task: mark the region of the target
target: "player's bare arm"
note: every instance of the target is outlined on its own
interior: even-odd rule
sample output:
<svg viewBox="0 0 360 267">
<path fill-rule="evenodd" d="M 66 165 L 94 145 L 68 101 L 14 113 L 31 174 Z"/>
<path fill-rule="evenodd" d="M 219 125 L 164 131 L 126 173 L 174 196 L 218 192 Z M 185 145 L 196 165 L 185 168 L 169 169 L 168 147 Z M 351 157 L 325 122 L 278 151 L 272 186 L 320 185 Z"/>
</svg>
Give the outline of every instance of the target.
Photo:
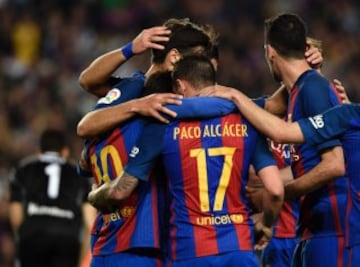
<svg viewBox="0 0 360 267">
<path fill-rule="evenodd" d="M 182 97 L 183 96 L 171 93 L 166 93 L 162 94 L 153 94 L 145 97 L 132 100 L 118 105 L 100 109 L 89 112 L 81 119 L 77 126 L 77 133 L 79 137 L 86 138 L 93 137 L 101 133 L 103 133 L 112 129 L 121 123 L 131 118 L 136 115 L 149 116 L 153 117 L 162 122 L 166 123 L 170 122 L 161 113 L 166 114 L 172 117 L 176 117 L 177 114 L 164 106 L 164 105 L 171 104 L 180 105 Z"/>
<path fill-rule="evenodd" d="M 308 172 L 294 180 L 290 182 L 285 185 L 285 199 L 294 199 L 311 192 L 323 186 L 337 177 L 345 175 L 345 165 L 342 147 L 341 146 L 337 146 L 324 151 L 321 155 L 321 162 Z"/>
<path fill-rule="evenodd" d="M 275 115 L 280 117 L 284 117 L 287 111 L 287 106 L 288 92 L 284 84 L 281 84 L 279 88 L 269 97 L 265 100 L 265 104 L 264 109 L 269 112 Z"/>
<path fill-rule="evenodd" d="M 259 177 L 255 175 L 257 174 L 252 173 L 254 174 L 249 175 L 249 182 L 247 186 L 246 187 L 246 193 L 247 198 L 250 202 L 256 213 L 257 212 L 262 212 L 263 194 L 264 187 Z M 279 174 L 282 181 L 284 185 L 289 183 L 289 182 L 293 181 L 293 177 L 290 166 L 281 169 L 279 169 Z M 254 182 L 254 176 L 258 177 L 256 178 L 261 182 Z"/>
<path fill-rule="evenodd" d="M 164 49 L 164 47 L 156 42 L 165 42 L 169 40 L 169 35 L 171 32 L 166 27 L 158 26 L 143 30 L 131 43 L 121 48 L 113 50 L 98 57 L 80 74 L 79 81 L 82 88 L 88 92 L 102 98 L 110 90 L 110 86 L 107 82 L 113 73 L 124 63 L 130 58 L 130 55 L 135 55 L 140 54 L 149 49 Z"/>
<path fill-rule="evenodd" d="M 258 175 L 264 185 L 264 189 L 262 191 L 262 213 L 259 220 L 255 221 L 255 228 L 257 233 L 257 237 L 259 242 L 263 243 L 264 239 L 270 240 L 272 233 L 272 228 L 275 221 L 283 204 L 284 196 L 284 187 L 280 177 L 279 171 L 277 166 L 269 166 L 262 169 L 258 172 Z M 262 246 L 259 243 L 258 246 Z"/>
<path fill-rule="evenodd" d="M 96 208 L 101 211 L 113 211 L 114 207 L 119 205 L 125 199 L 131 194 L 138 184 L 139 180 L 133 176 L 125 173 L 123 175 L 110 182 L 104 184 L 97 188 L 93 190 L 89 193 L 88 198 L 89 202 Z"/>
<path fill-rule="evenodd" d="M 258 175 L 262 181 L 264 185 L 263 196 L 263 204 L 262 202 L 264 216 L 263 217 L 263 223 L 265 227 L 271 227 L 275 221 L 282 206 L 284 197 L 284 187 L 280 177 L 279 171 L 277 166 L 269 166 L 262 169 L 258 172 Z"/>
<path fill-rule="evenodd" d="M 98 187 L 93 187 L 92 191 L 88 194 L 88 199 L 89 203 L 97 209 L 101 211 L 108 212 L 113 210 L 113 207 L 109 200 L 109 196 L 110 188 L 112 182 L 110 182 L 102 185 Z"/>
<path fill-rule="evenodd" d="M 14 233 L 15 233 L 18 231 L 24 220 L 24 208 L 22 203 L 20 202 L 11 202 L 9 206 L 9 218 L 10 224 Z"/>
<path fill-rule="evenodd" d="M 130 195 L 137 186 L 139 182 L 139 180 L 135 177 L 127 173 L 124 173 L 119 179 L 113 180 L 115 181 L 111 188 L 109 195 L 110 200 L 115 203 L 116 203 L 125 199 L 130 196 Z"/>
<path fill-rule="evenodd" d="M 215 86 L 207 88 L 203 90 L 204 95 L 208 95 L 215 96 L 224 98 L 234 102 L 240 111 L 254 126 L 256 128 L 272 140 L 279 143 L 298 143 L 304 141 L 304 137 L 298 124 L 299 123 L 288 123 L 259 107 L 250 99 L 245 95 L 236 89 L 218 85 Z"/>
</svg>

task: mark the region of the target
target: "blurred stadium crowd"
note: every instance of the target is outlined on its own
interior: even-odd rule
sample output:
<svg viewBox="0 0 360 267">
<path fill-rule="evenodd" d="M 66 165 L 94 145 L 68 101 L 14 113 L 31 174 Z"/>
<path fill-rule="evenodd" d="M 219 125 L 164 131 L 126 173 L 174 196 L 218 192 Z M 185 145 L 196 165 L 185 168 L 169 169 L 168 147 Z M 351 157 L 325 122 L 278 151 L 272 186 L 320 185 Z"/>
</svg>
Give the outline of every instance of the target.
<svg viewBox="0 0 360 267">
<path fill-rule="evenodd" d="M 310 35 L 323 41 L 325 62 L 322 71 L 330 78 L 339 78 L 343 83 L 352 102 L 360 102 L 360 14 L 360 2 L 353 0 L 300 0 L 296 1 L 280 0 L 135 0 L 51 0 L 0 0 L 0 202 L 0 267 L 12 266 L 14 254 L 14 245 L 7 219 L 7 200 L 8 196 L 7 181 L 11 169 L 19 159 L 36 151 L 39 134 L 48 126 L 67 130 L 72 150 L 72 157 L 76 159 L 81 151 L 82 141 L 76 135 L 76 125 L 83 114 L 91 109 L 96 99 L 82 91 L 78 83 L 78 75 L 94 58 L 103 53 L 121 46 L 134 38 L 142 29 L 160 24 L 169 17 L 188 17 L 197 22 L 213 24 L 220 34 L 220 65 L 218 82 L 241 89 L 250 96 L 255 97 L 272 92 L 277 86 L 270 75 L 264 59 L 263 42 L 263 19 L 283 11 L 292 11 L 304 18 L 309 27 Z M 127 63 L 119 74 L 128 74 L 137 69 L 144 70 L 151 57 L 147 54 L 142 56 L 136 56 Z"/>
</svg>

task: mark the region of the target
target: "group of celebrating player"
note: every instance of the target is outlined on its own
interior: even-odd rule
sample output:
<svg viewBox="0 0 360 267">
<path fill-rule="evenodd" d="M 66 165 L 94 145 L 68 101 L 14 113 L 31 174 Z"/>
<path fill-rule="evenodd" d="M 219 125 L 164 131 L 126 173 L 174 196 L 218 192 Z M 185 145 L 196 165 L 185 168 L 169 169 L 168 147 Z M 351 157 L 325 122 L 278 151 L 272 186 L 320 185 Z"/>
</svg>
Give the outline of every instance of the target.
<svg viewBox="0 0 360 267">
<path fill-rule="evenodd" d="M 265 21 L 265 57 L 274 79 L 282 85 L 272 96 L 251 100 L 238 90 L 216 84 L 216 73 L 219 62 L 218 36 L 211 26 L 195 24 L 187 19 L 169 19 L 163 25 L 143 30 L 133 41 L 119 49 L 107 53 L 94 60 L 81 74 L 80 83 L 85 90 L 99 97 L 94 110 L 85 115 L 78 125 L 78 135 L 87 140 L 78 167 L 83 176 L 94 176 L 96 184 L 89 195 L 89 200 L 99 211 L 92 230 L 91 249 L 92 255 L 91 266 L 168 266 L 179 267 L 197 264 L 202 266 L 355 266 L 360 260 L 360 183 L 355 179 L 360 145 L 360 107 L 355 104 L 341 104 L 344 94 L 341 84 L 330 83 L 318 70 L 323 59 L 320 50 L 308 39 L 305 24 L 296 14 L 284 13 Z M 130 77 L 116 78 L 111 74 L 133 56 L 152 49 L 152 62 L 146 73 L 136 72 Z M 256 247 L 264 250 L 260 264 L 255 252 Z"/>
</svg>

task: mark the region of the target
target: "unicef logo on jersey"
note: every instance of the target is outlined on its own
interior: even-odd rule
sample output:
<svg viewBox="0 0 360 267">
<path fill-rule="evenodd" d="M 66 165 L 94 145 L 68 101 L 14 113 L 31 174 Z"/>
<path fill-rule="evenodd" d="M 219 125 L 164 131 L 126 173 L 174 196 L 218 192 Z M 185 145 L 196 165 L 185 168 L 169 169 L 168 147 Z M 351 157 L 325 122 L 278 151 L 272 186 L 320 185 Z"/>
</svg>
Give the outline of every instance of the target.
<svg viewBox="0 0 360 267">
<path fill-rule="evenodd" d="M 309 118 L 309 119 L 311 123 L 314 127 L 316 129 L 323 128 L 324 126 L 323 116 L 321 115 L 316 115 L 316 116 Z"/>
<path fill-rule="evenodd" d="M 135 146 L 134 146 L 131 151 L 129 155 L 130 157 L 135 158 L 139 152 L 139 148 Z"/>
</svg>

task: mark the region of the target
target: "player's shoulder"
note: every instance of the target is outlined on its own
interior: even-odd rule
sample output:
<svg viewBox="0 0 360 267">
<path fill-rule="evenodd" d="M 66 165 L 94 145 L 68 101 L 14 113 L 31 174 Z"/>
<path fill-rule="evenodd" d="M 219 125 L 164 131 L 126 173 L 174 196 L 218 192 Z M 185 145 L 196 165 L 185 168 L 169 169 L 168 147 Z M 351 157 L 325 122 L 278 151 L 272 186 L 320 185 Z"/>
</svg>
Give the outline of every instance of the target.
<svg viewBox="0 0 360 267">
<path fill-rule="evenodd" d="M 94 109 L 104 108 L 102 107 L 117 105 L 128 101 L 141 96 L 145 81 L 145 75 L 140 72 L 136 72 L 131 76 L 123 78 L 113 78 L 114 80 L 111 85 L 110 89 L 107 94 L 103 97 L 99 99 Z"/>
<path fill-rule="evenodd" d="M 314 70 L 312 70 L 307 73 L 304 74 L 307 74 L 305 78 L 304 76 L 304 79 L 300 80 L 299 86 L 303 92 L 306 92 L 313 91 L 315 87 L 317 91 L 319 90 L 326 89 L 330 88 L 330 81 L 325 77 L 316 71 Z"/>
<path fill-rule="evenodd" d="M 40 163 L 39 156 L 37 155 L 30 155 L 20 160 L 17 165 L 17 169 L 23 169 L 27 167 L 35 164 L 39 164 Z"/>
<path fill-rule="evenodd" d="M 66 159 L 68 160 L 64 161 L 64 166 L 69 166 L 67 167 L 72 168 L 76 170 L 77 168 L 77 164 L 78 164 L 75 159 L 69 158 L 71 159 Z"/>
<path fill-rule="evenodd" d="M 114 88 L 126 86 L 135 86 L 138 84 L 143 85 L 145 82 L 146 77 L 144 73 L 140 71 L 137 71 L 132 74 L 132 75 L 125 77 L 113 77 L 113 82 L 112 80 L 111 88 Z"/>
</svg>

